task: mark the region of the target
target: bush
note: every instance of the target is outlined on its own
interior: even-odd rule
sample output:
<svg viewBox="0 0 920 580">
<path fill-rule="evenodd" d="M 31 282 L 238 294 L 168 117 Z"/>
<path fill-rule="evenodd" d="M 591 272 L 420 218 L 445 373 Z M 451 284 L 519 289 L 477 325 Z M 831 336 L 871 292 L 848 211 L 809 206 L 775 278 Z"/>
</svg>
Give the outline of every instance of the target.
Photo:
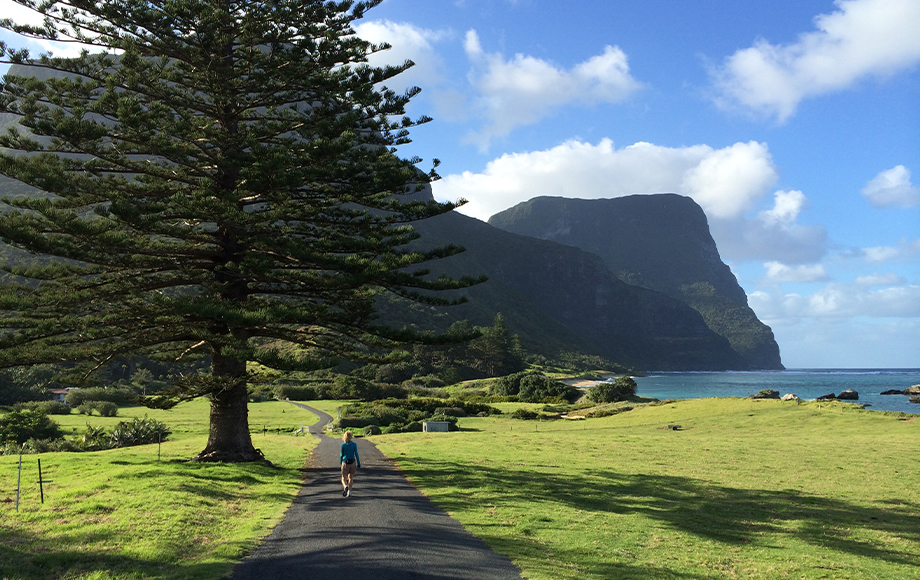
<svg viewBox="0 0 920 580">
<path fill-rule="evenodd" d="M 467 413 L 461 408 L 455 407 L 442 407 L 435 409 L 434 413 L 438 415 L 445 415 L 453 417 L 466 417 Z"/>
<path fill-rule="evenodd" d="M 635 396 L 637 387 L 636 383 L 632 377 L 625 376 L 623 377 L 618 377 L 612 382 L 603 382 L 599 383 L 589 390 L 588 398 L 593 402 L 598 403 L 609 403 L 623 400 Z"/>
<path fill-rule="evenodd" d="M 112 448 L 111 439 L 107 436 L 103 427 L 93 427 L 87 423 L 86 428 L 77 440 L 77 444 L 81 450 L 88 451 L 97 451 Z"/>
<path fill-rule="evenodd" d="M 130 422 L 120 422 L 113 429 L 109 436 L 113 447 L 123 447 L 155 443 L 166 440 L 171 431 L 166 425 L 153 419 L 146 418 L 142 419 L 136 417 Z"/>
<path fill-rule="evenodd" d="M 79 451 L 79 449 L 74 443 L 63 438 L 58 438 L 54 439 L 28 439 L 22 448 L 22 452 L 28 454 L 34 454 L 52 452 L 68 452 Z"/>
<path fill-rule="evenodd" d="M 95 404 L 95 408 L 101 416 L 106 417 L 113 417 L 117 416 L 118 412 L 118 407 L 115 403 L 108 401 L 100 401 Z"/>
<path fill-rule="evenodd" d="M 390 426 L 384 427 L 381 431 L 382 434 L 389 434 L 398 433 L 402 432 L 402 426 L 398 425 L 392 425 Z"/>
<path fill-rule="evenodd" d="M 15 410 L 33 410 L 45 415 L 67 415 L 71 413 L 71 407 L 64 402 L 51 400 L 44 401 L 32 401 L 24 403 L 19 403 L 13 406 Z"/>
<path fill-rule="evenodd" d="M 540 417 L 539 413 L 526 409 L 520 408 L 511 413 L 511 417 L 515 419 L 530 420 L 534 420 Z"/>
<path fill-rule="evenodd" d="M 418 421 L 414 421 L 407 424 L 402 430 L 404 432 L 423 432 L 423 424 Z"/>
<path fill-rule="evenodd" d="M 69 405 L 76 408 L 86 402 L 105 401 L 113 403 L 117 405 L 124 406 L 135 404 L 141 391 L 137 386 L 111 386 L 106 388 L 100 387 L 94 387 L 73 389 L 67 393 L 66 400 Z"/>
<path fill-rule="evenodd" d="M 286 384 L 274 386 L 271 391 L 274 397 L 280 400 L 304 401 L 317 400 L 316 388 L 308 385 L 293 385 Z"/>
<path fill-rule="evenodd" d="M 372 425 L 367 427 L 363 429 L 363 435 L 368 436 L 377 435 L 381 434 L 381 429 L 377 426 Z"/>
<path fill-rule="evenodd" d="M 46 415 L 36 411 L 25 410 L 21 411 L 13 411 L 0 417 L 0 443 L 12 442 L 20 445 L 31 439 L 55 439 L 61 436 L 60 427 Z"/>
<path fill-rule="evenodd" d="M 499 378 L 490 385 L 490 391 L 493 396 L 505 397 L 516 396 L 523 402 L 562 402 L 575 400 L 580 392 L 575 388 L 550 378 L 540 373 L 529 371 L 516 373 Z"/>
<path fill-rule="evenodd" d="M 558 402 L 573 401 L 578 398 L 580 393 L 578 389 L 537 373 L 530 373 L 521 378 L 518 396 L 522 402 Z"/>
</svg>

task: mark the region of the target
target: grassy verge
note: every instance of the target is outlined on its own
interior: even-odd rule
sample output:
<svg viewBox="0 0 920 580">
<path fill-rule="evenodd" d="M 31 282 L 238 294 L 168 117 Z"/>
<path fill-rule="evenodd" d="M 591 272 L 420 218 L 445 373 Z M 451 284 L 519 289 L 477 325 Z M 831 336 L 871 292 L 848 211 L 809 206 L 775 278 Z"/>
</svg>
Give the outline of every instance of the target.
<svg viewBox="0 0 920 580">
<path fill-rule="evenodd" d="M 848 407 L 739 399 L 707 399 L 644 407 L 619 415 L 586 421 L 525 422 L 502 418 L 465 418 L 460 433 L 391 435 L 374 438 L 422 491 L 495 549 L 508 555 L 532 579 L 818 579 L 920 579 L 920 463 L 916 459 L 920 421 Z M 678 431 L 665 428 L 670 424 L 683 425 Z"/>
<path fill-rule="evenodd" d="M 208 411 L 206 401 L 192 401 L 169 411 L 123 408 L 117 418 L 75 415 L 54 417 L 65 429 L 81 431 L 87 424 L 109 427 L 132 416 L 149 416 L 168 423 L 174 433 L 158 452 L 157 444 L 91 453 L 53 453 L 23 456 L 22 490 L 19 513 L 15 512 L 15 500 L 18 456 L 0 457 L 0 578 L 31 580 L 54 578 L 79 579 L 216 579 L 230 573 L 231 567 L 280 521 L 302 482 L 304 462 L 317 441 L 311 437 L 291 437 L 293 429 L 316 422 L 314 415 L 286 403 L 270 402 L 251 405 L 250 414 L 254 443 L 277 467 L 258 464 L 197 464 L 184 461 L 205 447 Z M 53 480 L 45 486 L 45 502 L 39 502 L 37 459 L 42 461 L 43 478 Z M 273 428 L 285 434 L 270 433 Z"/>
</svg>

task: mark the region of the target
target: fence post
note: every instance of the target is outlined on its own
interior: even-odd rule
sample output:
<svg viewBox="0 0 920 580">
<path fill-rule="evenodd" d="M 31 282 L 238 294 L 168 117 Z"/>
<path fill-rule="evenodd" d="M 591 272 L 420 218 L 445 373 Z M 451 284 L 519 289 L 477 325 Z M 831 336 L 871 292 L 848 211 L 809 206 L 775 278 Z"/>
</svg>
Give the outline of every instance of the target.
<svg viewBox="0 0 920 580">
<path fill-rule="evenodd" d="M 16 512 L 18 512 L 20 496 L 21 482 L 22 460 L 22 448 L 19 455 L 18 473 L 17 478 L 16 506 Z"/>
<path fill-rule="evenodd" d="M 39 480 L 38 480 L 40 487 L 40 494 L 41 502 L 43 505 L 43 498 L 44 500 L 43 491 L 43 480 L 42 476 L 41 461 L 39 457 L 38 462 L 38 466 Z"/>
</svg>

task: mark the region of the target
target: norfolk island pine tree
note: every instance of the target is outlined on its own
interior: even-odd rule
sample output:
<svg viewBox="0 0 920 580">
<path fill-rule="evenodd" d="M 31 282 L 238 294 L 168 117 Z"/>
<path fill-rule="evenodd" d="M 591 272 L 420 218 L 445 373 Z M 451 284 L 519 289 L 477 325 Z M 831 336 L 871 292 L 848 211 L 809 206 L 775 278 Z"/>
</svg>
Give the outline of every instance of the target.
<svg viewBox="0 0 920 580">
<path fill-rule="evenodd" d="M 385 361 L 394 346 L 407 341 L 439 341 L 440 337 L 375 324 L 374 299 L 382 291 L 438 305 L 464 300 L 439 297 L 435 291 L 464 288 L 480 279 L 431 279 L 421 264 L 463 251 L 454 245 L 423 252 L 405 249 L 417 236 L 410 223 L 450 211 L 460 204 L 418 200 L 413 195 L 438 175 L 415 168 L 421 160 L 399 158 L 395 148 L 409 142 L 409 129 L 430 119 L 405 117 L 405 106 L 419 89 L 397 94 L 382 84 L 412 65 L 369 67 L 366 56 L 389 47 L 370 44 L 354 35 L 352 23 L 382 0 L 355 2 L 216 0 L 70 0 L 43 3 L 15 0 L 46 15 L 43 26 L 28 26 L 3 19 L 0 26 L 24 36 L 85 44 L 94 47 L 77 58 L 31 57 L 28 52 L 0 44 L 5 62 L 15 65 L 3 80 L 0 111 L 16 116 L 21 127 L 0 137 L 0 173 L 48 193 L 46 197 L 7 199 L 0 220 L 0 239 L 17 248 L 56 258 L 44 267 L 5 267 L 19 279 L 0 288 L 0 367 L 70 360 L 86 373 L 118 357 L 150 353 L 177 359 L 199 353 L 211 356 L 211 374 L 185 377 L 168 395 L 146 398 L 147 405 L 165 407 L 206 394 L 211 400 L 209 440 L 196 459 L 204 461 L 250 461 L 262 458 L 251 442 L 247 415 L 247 361 L 282 370 L 309 370 L 329 366 L 339 357 Z"/>
</svg>

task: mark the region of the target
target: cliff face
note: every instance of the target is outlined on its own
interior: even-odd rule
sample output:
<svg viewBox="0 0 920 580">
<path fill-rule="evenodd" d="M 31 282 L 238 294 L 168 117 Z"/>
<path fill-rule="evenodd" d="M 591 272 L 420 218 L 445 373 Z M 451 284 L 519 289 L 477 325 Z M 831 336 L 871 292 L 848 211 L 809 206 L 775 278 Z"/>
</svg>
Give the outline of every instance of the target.
<svg viewBox="0 0 920 580">
<path fill-rule="evenodd" d="M 435 274 L 486 274 L 490 281 L 465 291 L 470 298 L 469 304 L 441 310 L 452 319 L 467 318 L 477 324 L 489 324 L 494 312 L 501 311 L 514 332 L 519 333 L 528 350 L 551 355 L 561 350 L 576 350 L 604 356 L 616 362 L 641 369 L 670 370 L 721 370 L 746 368 L 745 362 L 731 347 L 727 340 L 709 329 L 700 314 L 680 301 L 660 292 L 626 284 L 613 275 L 598 256 L 573 247 L 506 232 L 477 220 L 457 214 L 449 214 L 415 225 L 427 247 L 448 241 L 464 246 L 466 252 L 437 264 L 433 269 Z"/>
<path fill-rule="evenodd" d="M 507 231 L 580 248 L 600 257 L 607 268 L 623 282 L 664 293 L 686 304 L 699 312 L 710 330 L 727 339 L 747 369 L 782 369 L 779 350 L 770 328 L 759 321 L 748 305 L 746 295 L 730 270 L 722 261 L 710 233 L 705 214 L 699 206 L 689 198 L 673 194 L 657 194 L 598 200 L 584 200 L 548 197 L 536 198 L 493 216 L 488 223 Z"/>
</svg>

